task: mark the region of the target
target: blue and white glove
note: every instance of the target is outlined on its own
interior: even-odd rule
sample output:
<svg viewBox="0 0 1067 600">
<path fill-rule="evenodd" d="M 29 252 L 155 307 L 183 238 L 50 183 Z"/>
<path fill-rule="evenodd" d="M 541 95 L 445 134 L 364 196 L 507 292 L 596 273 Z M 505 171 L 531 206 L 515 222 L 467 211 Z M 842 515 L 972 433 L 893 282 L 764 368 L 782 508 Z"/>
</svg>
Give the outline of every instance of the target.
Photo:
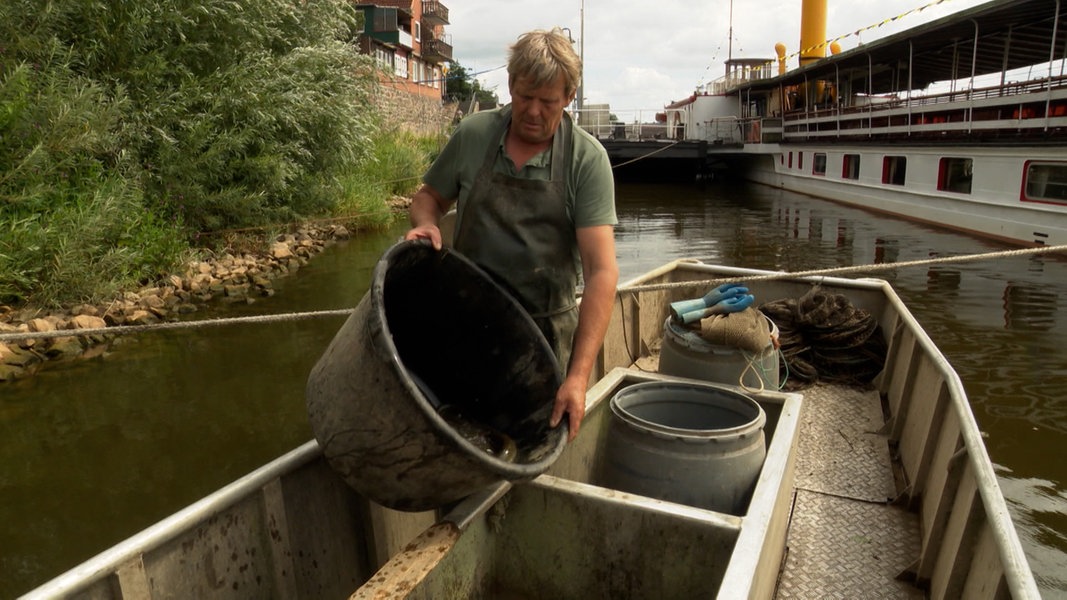
<svg viewBox="0 0 1067 600">
<path fill-rule="evenodd" d="M 748 289 L 744 284 L 738 283 L 723 284 L 709 292 L 701 298 L 675 302 L 670 305 L 671 316 L 677 321 L 681 321 L 681 315 L 694 311 L 710 308 L 718 304 L 742 297 L 748 294 Z"/>
<path fill-rule="evenodd" d="M 749 307 L 754 303 L 755 299 L 753 295 L 746 294 L 740 296 L 728 298 L 706 308 L 698 309 L 683 313 L 678 318 L 682 323 L 689 324 L 715 314 L 727 314 L 742 311 Z"/>
</svg>

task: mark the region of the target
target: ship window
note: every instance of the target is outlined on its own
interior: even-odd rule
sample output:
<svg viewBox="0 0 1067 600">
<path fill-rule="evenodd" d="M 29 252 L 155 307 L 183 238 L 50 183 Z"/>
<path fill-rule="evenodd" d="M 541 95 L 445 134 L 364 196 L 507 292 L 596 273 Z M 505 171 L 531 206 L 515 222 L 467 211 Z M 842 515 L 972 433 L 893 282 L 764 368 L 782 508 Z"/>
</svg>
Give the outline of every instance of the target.
<svg viewBox="0 0 1067 600">
<path fill-rule="evenodd" d="M 1067 163 L 1029 162 L 1026 167 L 1024 187 L 1025 199 L 1050 201 L 1067 204 Z"/>
<path fill-rule="evenodd" d="M 972 170 L 972 158 L 952 158 L 944 157 L 939 160 L 938 183 L 938 190 L 969 194 L 971 190 Z"/>
<path fill-rule="evenodd" d="M 885 156 L 883 160 L 882 179 L 882 183 L 894 185 L 904 185 L 905 181 L 906 167 L 906 157 L 900 156 Z"/>
<path fill-rule="evenodd" d="M 803 159 L 804 153 L 799 151 L 797 156 L 798 162 L 797 167 L 799 170 L 803 170 Z"/>
<path fill-rule="evenodd" d="M 826 153 L 815 153 L 813 157 L 813 174 L 820 175 L 825 175 L 826 171 Z"/>
<path fill-rule="evenodd" d="M 793 168 L 793 153 L 791 150 L 788 154 L 788 168 L 791 169 Z"/>
<path fill-rule="evenodd" d="M 860 155 L 856 154 L 846 154 L 843 158 L 842 178 L 857 180 L 859 177 Z"/>
</svg>

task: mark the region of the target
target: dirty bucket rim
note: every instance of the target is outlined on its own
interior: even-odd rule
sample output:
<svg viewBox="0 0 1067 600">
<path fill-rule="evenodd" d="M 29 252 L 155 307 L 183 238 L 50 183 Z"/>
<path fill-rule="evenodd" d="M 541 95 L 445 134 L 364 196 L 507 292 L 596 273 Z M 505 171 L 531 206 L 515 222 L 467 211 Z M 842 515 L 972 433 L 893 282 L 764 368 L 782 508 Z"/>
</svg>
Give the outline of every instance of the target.
<svg viewBox="0 0 1067 600">
<path fill-rule="evenodd" d="M 670 439 L 681 439 L 691 442 L 709 442 L 713 441 L 726 442 L 750 437 L 763 431 L 766 421 L 766 414 L 762 406 L 753 398 L 743 393 L 728 387 L 705 382 L 661 381 L 652 381 L 632 384 L 621 389 L 612 396 L 609 405 L 614 416 L 628 426 L 642 433 Z M 712 429 L 693 429 L 673 427 L 638 417 L 621 404 L 626 397 L 644 391 L 653 389 L 667 389 L 673 392 L 694 393 L 712 391 L 728 397 L 735 402 L 755 410 L 755 415 L 743 424 L 732 427 Z M 647 400 L 642 405 L 656 400 Z"/>
<path fill-rule="evenodd" d="M 458 432 L 441 416 L 427 398 L 422 388 L 411 377 L 413 373 L 404 363 L 394 342 L 388 322 L 381 318 L 376 324 L 381 328 L 383 346 L 388 350 L 390 366 L 415 400 L 420 410 L 437 425 L 436 431 L 463 450 L 464 455 L 499 476 L 512 481 L 531 479 L 541 474 L 559 458 L 565 448 L 569 432 L 566 421 L 562 421 L 559 426 L 548 431 L 548 440 L 544 443 L 551 448 L 537 460 L 530 462 L 510 462 L 496 457 L 477 447 Z M 540 334 L 539 328 L 520 303 L 483 269 L 460 252 L 447 248 L 433 250 L 429 240 L 417 239 L 398 242 L 384 252 L 374 267 L 369 292 L 371 304 L 376 308 L 371 311 L 371 315 L 379 315 L 384 304 L 385 284 L 388 269 L 393 259 L 402 253 L 411 251 L 428 250 L 437 254 L 440 260 L 448 258 L 456 259 L 481 276 L 492 286 L 500 291 L 506 302 L 512 303 L 516 317 L 528 322 L 528 326 Z M 555 356 L 547 342 L 540 336 L 543 349 L 550 355 Z M 562 386 L 562 376 L 557 369 L 556 387 Z"/>
</svg>

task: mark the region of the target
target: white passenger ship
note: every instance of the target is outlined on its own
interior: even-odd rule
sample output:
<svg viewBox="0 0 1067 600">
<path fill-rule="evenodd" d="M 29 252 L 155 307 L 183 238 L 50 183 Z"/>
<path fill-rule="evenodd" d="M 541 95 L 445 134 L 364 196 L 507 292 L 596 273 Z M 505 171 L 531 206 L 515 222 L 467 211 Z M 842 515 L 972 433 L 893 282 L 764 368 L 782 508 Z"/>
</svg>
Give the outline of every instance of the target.
<svg viewBox="0 0 1067 600">
<path fill-rule="evenodd" d="M 777 60 L 733 59 L 727 61 L 727 75 L 704 91 L 667 107 L 668 138 L 707 142 L 709 156 L 760 183 L 1023 245 L 1059 245 L 1067 242 L 1067 7 L 1058 0 L 996 0 L 849 50 L 837 51 L 836 44 L 806 41 L 804 32 L 817 31 L 814 39 L 825 40 L 823 15 L 804 6 L 799 69 L 785 70 L 784 50 L 779 44 Z"/>
</svg>

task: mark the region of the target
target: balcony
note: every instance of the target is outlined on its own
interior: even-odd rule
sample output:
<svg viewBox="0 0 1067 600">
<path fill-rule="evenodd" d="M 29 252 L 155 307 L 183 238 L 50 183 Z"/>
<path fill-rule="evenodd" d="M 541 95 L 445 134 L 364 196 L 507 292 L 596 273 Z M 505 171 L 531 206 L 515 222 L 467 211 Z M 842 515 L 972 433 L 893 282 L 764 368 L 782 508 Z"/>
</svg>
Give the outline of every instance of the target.
<svg viewBox="0 0 1067 600">
<path fill-rule="evenodd" d="M 449 24 L 448 18 L 449 14 L 448 8 L 436 0 L 422 0 L 422 18 L 425 23 L 431 26 L 441 26 Z"/>
<path fill-rule="evenodd" d="M 394 7 L 383 7 L 376 6 L 365 9 L 366 21 L 365 34 L 380 42 L 413 49 L 413 37 L 410 31 L 410 18 L 402 18 L 401 9 Z"/>
<path fill-rule="evenodd" d="M 452 60 L 453 54 L 453 47 L 442 39 L 431 39 L 423 40 L 422 47 L 422 57 L 429 62 L 436 63 L 440 63 Z"/>
<path fill-rule="evenodd" d="M 367 4 L 379 7 L 394 8 L 409 14 L 413 14 L 412 9 L 413 0 L 370 0 L 366 2 L 358 2 L 358 4 Z"/>
</svg>

